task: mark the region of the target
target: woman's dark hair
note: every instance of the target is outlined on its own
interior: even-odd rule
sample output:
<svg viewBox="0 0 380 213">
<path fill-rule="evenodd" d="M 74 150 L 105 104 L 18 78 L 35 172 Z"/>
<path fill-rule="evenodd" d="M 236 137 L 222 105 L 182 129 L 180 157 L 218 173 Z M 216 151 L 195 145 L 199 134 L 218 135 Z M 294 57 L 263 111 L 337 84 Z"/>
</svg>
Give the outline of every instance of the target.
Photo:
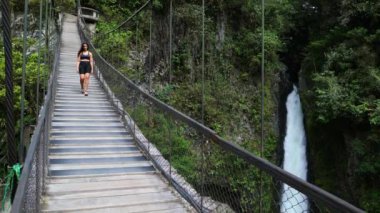
<svg viewBox="0 0 380 213">
<path fill-rule="evenodd" d="M 84 42 L 81 44 L 81 46 L 78 52 L 77 56 L 79 56 L 84 50 L 83 46 L 86 44 L 87 45 L 87 49 L 88 51 L 89 47 L 88 43 Z"/>
</svg>

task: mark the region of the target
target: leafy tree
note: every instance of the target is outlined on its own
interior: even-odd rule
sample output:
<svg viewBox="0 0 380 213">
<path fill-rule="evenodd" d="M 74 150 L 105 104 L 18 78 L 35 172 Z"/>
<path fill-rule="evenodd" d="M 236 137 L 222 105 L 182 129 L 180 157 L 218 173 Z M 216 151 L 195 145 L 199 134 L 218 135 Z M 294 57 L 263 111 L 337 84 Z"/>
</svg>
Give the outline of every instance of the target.
<svg viewBox="0 0 380 213">
<path fill-rule="evenodd" d="M 378 199 L 378 192 L 373 192 L 373 186 L 378 186 L 376 179 L 380 176 L 380 168 L 378 164 L 379 159 L 380 141 L 379 111 L 378 104 L 380 99 L 379 78 L 380 74 L 378 41 L 379 33 L 375 26 L 380 24 L 377 17 L 380 12 L 380 3 L 362 0 L 357 2 L 347 1 L 324 1 L 312 3 L 316 9 L 315 16 L 319 17 L 318 21 L 313 22 L 308 26 L 309 42 L 303 49 L 305 55 L 302 65 L 302 77 L 305 81 L 307 90 L 303 93 L 308 117 L 308 130 L 310 137 L 312 161 L 316 162 L 311 171 L 330 171 L 333 175 L 329 177 L 324 177 L 315 172 L 315 177 L 320 185 L 330 191 L 335 191 L 341 196 L 355 203 L 369 211 L 375 211 L 380 207 L 372 201 Z M 343 157 L 327 157 L 334 152 L 341 152 Z M 333 178 L 342 177 L 342 184 L 333 183 Z M 338 169 L 327 166 L 332 160 Z M 333 126 L 335 131 L 328 130 Z M 331 146 L 330 151 L 326 147 Z"/>
</svg>

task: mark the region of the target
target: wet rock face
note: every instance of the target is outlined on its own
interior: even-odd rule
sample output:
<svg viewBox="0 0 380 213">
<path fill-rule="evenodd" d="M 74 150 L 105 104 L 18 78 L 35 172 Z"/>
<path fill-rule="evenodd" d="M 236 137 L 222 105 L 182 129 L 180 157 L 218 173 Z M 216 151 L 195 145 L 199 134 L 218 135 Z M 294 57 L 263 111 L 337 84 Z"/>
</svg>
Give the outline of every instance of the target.
<svg viewBox="0 0 380 213">
<path fill-rule="evenodd" d="M 17 36 L 21 36 L 23 33 L 24 22 L 24 18 L 23 14 L 16 13 L 18 14 L 11 14 L 11 24 L 12 34 Z M 38 19 L 32 14 L 28 14 L 27 18 L 28 24 L 28 31 L 30 36 L 34 36 L 36 30 L 38 30 Z"/>
</svg>

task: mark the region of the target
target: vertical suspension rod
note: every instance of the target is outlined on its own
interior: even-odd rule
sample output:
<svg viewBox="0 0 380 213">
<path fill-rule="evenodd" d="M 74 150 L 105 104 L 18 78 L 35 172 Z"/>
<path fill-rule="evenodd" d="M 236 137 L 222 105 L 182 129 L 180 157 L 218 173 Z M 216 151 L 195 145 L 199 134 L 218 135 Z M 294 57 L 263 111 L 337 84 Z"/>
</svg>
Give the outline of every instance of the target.
<svg viewBox="0 0 380 213">
<path fill-rule="evenodd" d="M 261 0 L 262 9 L 261 11 L 262 15 L 261 20 L 261 28 L 262 33 L 261 46 L 261 52 L 262 56 L 261 61 L 261 136 L 260 153 L 260 157 L 263 158 L 264 146 L 264 98 L 265 94 L 264 92 L 264 88 L 265 80 L 264 82 L 265 56 L 264 42 L 265 24 L 265 0 Z M 263 210 L 263 203 L 262 199 L 263 193 L 263 183 L 262 172 L 260 172 L 260 212 L 264 211 Z"/>
<path fill-rule="evenodd" d="M 153 68 L 152 59 L 153 55 L 152 54 L 152 28 L 153 16 L 153 12 L 152 1 L 150 4 L 151 10 L 150 25 L 149 44 L 149 93 L 153 92 L 152 91 L 152 73 L 152 66 Z"/>
<path fill-rule="evenodd" d="M 202 124 L 204 124 L 205 104 L 205 2 L 206 1 L 202 0 L 202 59 L 201 63 L 202 71 L 202 93 L 201 120 Z M 204 184 L 205 182 L 205 159 L 206 153 L 205 149 L 206 143 L 205 137 L 202 137 L 203 139 L 201 146 L 202 152 L 202 166 L 201 164 L 202 169 L 201 190 L 201 212 L 203 212 L 203 208 L 204 202 L 203 197 L 205 194 Z"/>
<path fill-rule="evenodd" d="M 48 44 L 48 24 L 48 0 L 42 0 L 45 4 L 45 15 L 44 13 L 45 19 L 45 34 L 45 45 L 44 58 L 44 62 L 45 68 L 43 74 L 43 94 L 45 95 L 47 88 L 47 72 L 46 68 L 48 68 L 47 64 Z"/>
<path fill-rule="evenodd" d="M 42 22 L 43 6 L 43 2 L 44 1 L 40 0 L 40 6 L 39 11 L 40 9 L 39 20 L 39 32 L 38 43 L 37 52 L 38 56 L 38 60 L 37 65 L 38 63 L 37 74 L 37 79 L 36 96 L 37 94 L 36 101 L 36 120 L 37 120 L 39 112 L 39 97 L 40 91 L 39 93 L 40 87 L 40 83 L 41 59 L 41 53 L 40 48 L 41 50 L 42 31 Z"/>
<path fill-rule="evenodd" d="M 264 12 L 265 12 L 264 8 L 265 0 L 262 0 L 262 18 L 261 23 L 262 27 L 261 32 L 262 30 L 261 49 L 261 53 L 262 57 L 261 58 L 261 142 L 260 157 L 263 157 L 264 146 L 263 142 L 264 138 L 264 131 L 263 127 L 264 119 L 264 95 L 265 97 L 264 88 L 265 81 L 264 80 L 265 58 L 264 39 L 264 32 L 265 28 L 264 26 L 265 22 L 264 17 L 265 19 Z"/>
<path fill-rule="evenodd" d="M 138 38 L 138 32 L 139 22 L 137 18 L 136 23 L 136 33 L 135 37 L 136 49 L 137 54 L 139 55 L 139 51 Z M 139 82 L 141 77 L 140 67 L 140 63 L 137 63 L 138 80 L 137 82 Z"/>
<path fill-rule="evenodd" d="M 173 11 L 172 0 L 170 0 L 170 6 L 169 23 L 169 82 L 171 85 L 172 77 L 172 35 L 173 31 L 172 27 Z"/>
<path fill-rule="evenodd" d="M 202 105 L 201 109 L 202 108 L 201 112 L 202 114 L 201 116 L 202 124 L 204 124 L 205 99 L 204 95 L 205 97 L 205 4 L 204 0 L 202 0 L 202 59 L 201 63 L 202 69 Z"/>
<path fill-rule="evenodd" d="M 25 92 L 25 88 L 26 68 L 27 58 L 26 54 L 27 46 L 27 41 L 28 31 L 27 33 L 28 27 L 28 16 L 27 18 L 28 12 L 28 0 L 24 0 L 24 21 L 23 42 L 23 56 L 22 75 L 21 96 L 21 100 L 20 104 L 21 104 L 20 125 L 20 132 L 19 153 L 19 162 L 23 162 L 23 156 L 24 136 L 24 108 Z"/>
<path fill-rule="evenodd" d="M 150 3 L 151 15 L 149 23 L 150 24 L 149 35 L 149 76 L 148 74 L 149 80 L 149 94 L 152 94 L 152 66 L 153 68 L 152 59 L 153 56 L 152 51 L 152 37 L 153 13 L 153 5 L 151 1 Z M 148 120 L 149 127 L 150 127 L 152 119 L 152 111 L 151 107 L 149 107 L 150 104 L 148 104 Z M 150 143 L 148 143 L 148 155 L 150 158 Z"/>
</svg>

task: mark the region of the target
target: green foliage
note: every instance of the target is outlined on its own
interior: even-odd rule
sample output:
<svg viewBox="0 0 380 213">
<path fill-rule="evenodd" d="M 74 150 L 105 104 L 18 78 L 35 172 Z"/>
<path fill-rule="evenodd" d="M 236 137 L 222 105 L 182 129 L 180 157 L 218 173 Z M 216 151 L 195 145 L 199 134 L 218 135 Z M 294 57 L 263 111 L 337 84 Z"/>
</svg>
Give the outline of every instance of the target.
<svg viewBox="0 0 380 213">
<path fill-rule="evenodd" d="M 168 85 L 170 84 L 163 86 L 162 88 L 158 88 L 156 93 L 155 96 L 156 97 L 162 101 L 164 102 L 168 102 L 170 99 L 170 97 L 172 93 L 174 88 L 173 85 Z"/>
<path fill-rule="evenodd" d="M 55 8 L 56 12 L 62 12 L 75 13 L 76 4 L 76 0 L 56 0 L 55 3 Z M 36 1 L 38 0 L 34 0 Z"/>
<path fill-rule="evenodd" d="M 81 0 L 81 5 L 83 6 L 90 7 L 96 9 L 100 11 L 102 15 L 102 18 L 115 21 L 119 23 L 120 22 L 124 20 L 142 5 L 146 1 L 138 0 L 127 0 L 129 1 L 121 0 Z"/>
<path fill-rule="evenodd" d="M 117 24 L 114 22 L 112 23 L 102 24 L 102 22 L 97 25 L 97 29 L 101 36 L 95 37 L 94 44 L 101 48 L 97 48 L 98 53 L 104 57 L 112 64 L 116 64 L 116 62 L 124 61 L 128 61 L 128 55 L 126 54 L 128 51 L 126 44 L 131 40 L 133 34 L 129 31 L 124 32 L 122 31 L 117 31 L 110 34 L 100 34 L 109 32 L 115 28 Z"/>
<path fill-rule="evenodd" d="M 371 111 L 369 115 L 369 120 L 371 125 L 374 125 L 379 126 L 380 124 L 380 100 L 376 100 L 375 103 L 375 107 L 371 109 Z"/>
<path fill-rule="evenodd" d="M 153 0 L 153 4 L 152 2 L 153 6 L 153 8 L 156 10 L 162 10 L 163 6 L 163 5 L 160 0 Z"/>
<path fill-rule="evenodd" d="M 192 147 L 194 142 L 190 139 L 185 137 L 185 128 L 181 125 L 175 123 L 163 114 L 158 112 L 150 113 L 146 113 L 148 109 L 142 105 L 135 107 L 131 114 L 141 130 L 148 139 L 151 142 L 158 148 L 165 159 L 170 160 L 176 170 L 181 174 L 191 183 L 196 183 L 197 179 L 195 171 L 197 166 L 196 162 L 197 155 L 195 151 Z"/>
<path fill-rule="evenodd" d="M 256 211 L 258 208 L 259 199 L 252 199 L 252 195 L 259 192 L 259 183 L 260 174 L 256 168 L 247 164 L 244 160 L 231 153 L 222 150 L 220 147 L 209 140 L 204 141 L 197 133 L 186 126 L 169 118 L 163 113 L 150 109 L 143 105 L 139 105 L 129 111 L 132 116 L 147 139 L 155 145 L 160 151 L 164 158 L 168 160 L 180 175 L 184 177 L 198 191 L 202 190 L 214 199 L 228 204 L 235 209 L 241 209 L 245 211 Z M 271 191 L 266 190 L 264 197 L 267 211 L 271 209 L 271 204 L 274 200 Z M 262 184 L 271 187 L 271 178 L 265 178 Z M 203 188 L 201 190 L 200 179 L 206 177 Z M 228 199 L 220 192 L 229 193 Z M 204 160 L 201 159 L 204 155 Z"/>
<path fill-rule="evenodd" d="M 334 171 L 353 174 L 343 178 L 347 183 L 337 187 L 332 184 L 327 189 L 331 191 L 337 190 L 341 196 L 346 197 L 350 195 L 346 192 L 354 192 L 348 199 L 353 200 L 358 200 L 360 206 L 371 212 L 378 210 L 380 206 L 374 202 L 378 197 L 378 192 L 371 190 L 379 186 L 376 181 L 380 175 L 379 159 L 380 141 L 379 109 L 380 93 L 380 84 L 379 51 L 378 47 L 379 31 L 376 27 L 380 22 L 377 17 L 380 12 L 380 6 L 378 2 L 362 0 L 354 2 L 350 1 L 337 2 L 339 1 L 321 2 L 319 11 L 324 14 L 319 16 L 319 21 L 310 24 L 308 29 L 319 29 L 319 32 L 310 30 L 310 42 L 306 48 L 307 52 L 303 64 L 304 77 L 308 84 L 309 92 L 304 93 L 309 120 L 310 132 L 326 131 L 311 139 L 310 143 L 315 143 L 338 144 L 345 146 L 344 153 L 345 158 L 334 158 L 335 163 L 345 165 L 337 169 L 329 167 L 330 173 Z M 312 169 L 317 170 L 329 169 L 322 164 L 330 163 L 332 159 L 323 154 L 316 145 L 311 151 L 314 160 L 318 166 Z M 336 176 L 327 177 L 320 174 L 317 179 L 326 182 L 333 182 Z M 334 147 L 330 148 L 340 153 L 342 147 Z M 328 130 L 334 124 L 334 133 Z M 332 12 L 339 9 L 340 13 Z"/>
<path fill-rule="evenodd" d="M 366 47 L 348 48 L 346 44 L 343 44 L 326 54 L 327 58 L 324 71 L 320 73 L 315 73 L 313 79 L 316 86 L 316 100 L 317 112 L 319 115 L 318 119 L 322 121 L 327 122 L 341 116 L 345 116 L 365 119 L 373 114 L 373 109 L 376 109 L 376 102 L 379 100 L 374 96 L 366 94 L 375 94 L 380 92 L 378 88 L 379 81 L 378 77 L 380 73 L 373 63 L 374 57 L 370 50 Z"/>
<path fill-rule="evenodd" d="M 375 211 L 378 210 L 378 201 L 380 198 L 380 194 L 378 190 L 379 189 L 373 188 L 369 188 L 371 189 L 366 190 L 366 192 L 361 198 L 359 202 L 362 204 L 364 210 L 365 209 L 374 210 L 373 212 L 377 212 Z"/>
</svg>

